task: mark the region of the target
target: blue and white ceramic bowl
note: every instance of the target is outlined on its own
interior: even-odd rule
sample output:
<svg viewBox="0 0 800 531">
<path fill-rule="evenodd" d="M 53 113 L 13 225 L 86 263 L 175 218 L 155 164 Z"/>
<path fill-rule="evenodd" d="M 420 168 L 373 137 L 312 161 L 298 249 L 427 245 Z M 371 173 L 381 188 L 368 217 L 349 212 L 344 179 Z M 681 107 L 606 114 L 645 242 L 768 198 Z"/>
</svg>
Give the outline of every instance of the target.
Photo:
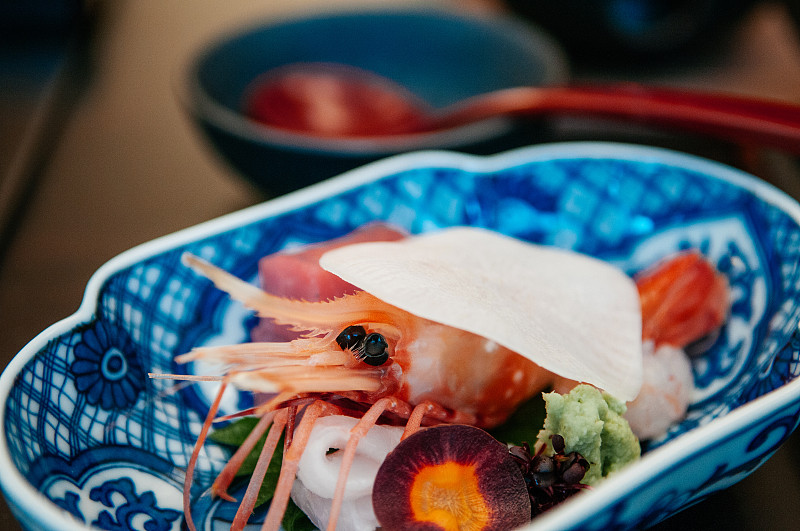
<svg viewBox="0 0 800 531">
<path fill-rule="evenodd" d="M 733 314 L 712 351 L 693 366 L 698 390 L 686 420 L 650 447 L 639 462 L 538 519 L 530 529 L 609 529 L 652 524 L 744 477 L 771 456 L 798 424 L 800 401 L 798 320 L 800 316 L 800 206 L 782 193 L 752 177 L 719 164 L 668 151 L 614 144 L 575 143 L 537 146 L 487 158 L 441 152 L 418 153 L 386 159 L 290 195 L 142 245 L 111 260 L 92 277 L 79 312 L 47 329 L 22 350 L 0 377 L 0 471 L 0 484 L 16 515 L 28 529 L 77 530 L 88 524 L 96 528 L 164 530 L 180 528 L 183 471 L 207 409 L 209 389 L 193 385 L 174 392 L 170 381 L 146 379 L 147 372 L 178 372 L 172 358 L 198 344 L 245 339 L 252 315 L 180 264 L 181 253 L 191 250 L 241 277 L 254 280 L 258 258 L 288 246 L 331 239 L 372 220 L 385 220 L 417 233 L 452 225 L 483 226 L 527 240 L 569 248 L 601 257 L 631 271 L 685 246 L 699 247 L 729 277 L 733 290 Z M 224 449 L 208 444 L 196 477 L 199 490 L 206 488 L 226 457 Z M 203 524 L 225 526 L 225 510 L 219 510 Z M 243 407 L 247 398 L 233 395 L 226 407 Z"/>
</svg>

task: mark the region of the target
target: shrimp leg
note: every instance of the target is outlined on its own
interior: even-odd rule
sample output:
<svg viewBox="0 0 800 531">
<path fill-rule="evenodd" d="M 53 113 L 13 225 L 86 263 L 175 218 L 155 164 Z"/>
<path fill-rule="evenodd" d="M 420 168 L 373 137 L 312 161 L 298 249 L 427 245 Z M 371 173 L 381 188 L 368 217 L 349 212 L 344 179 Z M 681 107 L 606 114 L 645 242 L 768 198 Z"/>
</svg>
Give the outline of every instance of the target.
<svg viewBox="0 0 800 531">
<path fill-rule="evenodd" d="M 281 410 L 276 414 L 272 428 L 268 434 L 244 496 L 235 516 L 231 527 L 231 531 L 239 531 L 245 527 L 254 507 L 268 467 L 287 421 L 287 410 Z"/>
<path fill-rule="evenodd" d="M 283 462 L 273 498 L 266 518 L 262 526 L 262 531 L 279 531 L 281 524 L 282 518 L 286 510 L 302 453 L 307 445 L 314 424 L 319 417 L 337 412 L 336 408 L 322 401 L 318 400 L 307 407 L 300 422 L 295 429 L 291 444 L 284 454 Z"/>
<path fill-rule="evenodd" d="M 196 442 L 189 462 L 187 466 L 186 474 L 184 482 L 183 499 L 183 505 L 186 524 L 190 531 L 197 531 L 192 519 L 191 512 L 191 484 L 193 479 L 194 471 L 199 455 L 199 453 L 204 443 L 211 425 L 218 410 L 225 390 L 227 386 L 227 382 L 223 381 L 211 406 Z"/>
<path fill-rule="evenodd" d="M 425 401 L 415 406 L 408 418 L 405 429 L 400 440 L 403 440 L 412 434 L 419 430 L 424 416 L 434 410 L 435 404 L 429 401 Z"/>
<path fill-rule="evenodd" d="M 236 474 L 247 457 L 253 449 L 257 442 L 266 431 L 272 423 L 276 412 L 265 413 L 242 444 L 236 451 L 219 474 L 212 485 L 211 490 L 213 496 L 217 496 L 231 502 L 237 501 L 228 494 L 227 490 Z"/>
<path fill-rule="evenodd" d="M 350 436 L 343 452 L 341 465 L 333 497 L 327 530 L 334 531 L 342 505 L 346 483 L 349 472 L 354 460 L 358 443 L 375 424 L 381 415 L 394 401 L 390 398 L 382 398 L 375 402 L 365 413 L 356 425 L 351 429 Z"/>
</svg>

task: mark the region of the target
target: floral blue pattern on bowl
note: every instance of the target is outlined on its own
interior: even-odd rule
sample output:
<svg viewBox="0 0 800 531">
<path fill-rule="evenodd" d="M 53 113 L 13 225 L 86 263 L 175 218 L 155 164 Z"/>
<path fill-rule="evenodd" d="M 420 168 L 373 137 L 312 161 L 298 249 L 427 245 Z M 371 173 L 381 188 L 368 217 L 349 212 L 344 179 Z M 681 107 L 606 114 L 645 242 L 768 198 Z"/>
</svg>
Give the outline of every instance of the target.
<svg viewBox="0 0 800 531">
<path fill-rule="evenodd" d="M 174 363 L 174 356 L 198 345 L 246 340 L 254 319 L 250 313 L 180 263 L 182 252 L 193 252 L 254 283 L 259 258 L 276 250 L 337 237 L 369 221 L 384 220 L 416 233 L 454 225 L 486 227 L 530 241 L 574 249 L 611 261 L 631 273 L 667 254 L 686 247 L 698 247 L 729 277 L 733 295 L 733 313 L 710 353 L 693 363 L 697 388 L 688 417 L 661 440 L 651 442 L 642 460 L 533 522 L 535 529 L 602 529 L 652 524 L 743 478 L 771 455 L 797 426 L 800 414 L 800 341 L 796 332 L 800 315 L 800 206 L 783 194 L 752 177 L 721 165 L 665 150 L 601 143 L 542 145 L 484 158 L 441 152 L 416 153 L 387 159 L 290 195 L 145 244 L 115 258 L 93 275 L 78 313 L 44 331 L 17 356 L 0 378 L 0 468 L 0 484 L 14 512 L 28 529 L 77 530 L 84 524 L 103 529 L 180 530 L 183 474 L 216 384 L 184 384 L 146 377 L 147 373 L 172 373 L 194 370 Z M 227 449 L 208 443 L 198 465 L 194 493 L 204 492 L 227 457 Z M 231 391 L 222 408 L 231 412 L 248 406 L 250 397 Z M 210 503 L 208 521 L 224 527 L 228 512 L 223 507 Z"/>
</svg>

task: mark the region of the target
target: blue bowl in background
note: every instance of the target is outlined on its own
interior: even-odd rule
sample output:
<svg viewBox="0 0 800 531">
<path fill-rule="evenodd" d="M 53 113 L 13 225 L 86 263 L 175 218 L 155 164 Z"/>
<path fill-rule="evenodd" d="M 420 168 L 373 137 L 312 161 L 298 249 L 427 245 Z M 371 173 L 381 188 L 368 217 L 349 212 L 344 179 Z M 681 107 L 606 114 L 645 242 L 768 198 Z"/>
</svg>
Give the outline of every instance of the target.
<svg viewBox="0 0 800 531">
<path fill-rule="evenodd" d="M 336 12 L 260 25 L 220 39 L 200 52 L 189 68 L 183 95 L 190 114 L 213 146 L 231 165 L 269 195 L 286 193 L 385 156 L 414 150 L 440 148 L 479 154 L 487 154 L 532 143 L 538 127 L 499 117 L 442 131 L 370 139 L 325 139 L 287 131 L 257 123 L 242 114 L 243 97 L 249 85 L 264 72 L 283 65 L 300 62 L 334 62 L 370 70 L 398 82 L 433 107 L 441 107 L 484 92 L 516 86 L 563 83 L 568 74 L 562 51 L 550 38 L 529 24 L 501 16 L 468 17 L 440 10 L 381 10 L 362 12 Z"/>
</svg>

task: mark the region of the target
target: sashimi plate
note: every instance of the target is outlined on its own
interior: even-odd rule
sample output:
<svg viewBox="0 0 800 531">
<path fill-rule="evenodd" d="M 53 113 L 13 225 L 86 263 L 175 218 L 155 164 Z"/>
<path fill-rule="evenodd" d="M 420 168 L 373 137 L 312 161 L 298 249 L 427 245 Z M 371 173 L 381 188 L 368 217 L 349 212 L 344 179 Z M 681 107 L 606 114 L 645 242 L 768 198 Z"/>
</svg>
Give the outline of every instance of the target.
<svg viewBox="0 0 800 531">
<path fill-rule="evenodd" d="M 192 252 L 251 282 L 257 282 L 257 260 L 275 251 L 334 238 L 372 221 L 386 221 L 415 234 L 458 225 L 484 227 L 528 241 L 572 249 L 607 260 L 632 273 L 670 253 L 687 247 L 699 248 L 730 281 L 733 301 L 730 318 L 710 352 L 694 361 L 695 392 L 688 415 L 661 439 L 649 443 L 641 460 L 588 491 L 535 519 L 529 529 L 588 529 L 631 528 L 654 524 L 745 477 L 773 454 L 797 426 L 800 413 L 800 340 L 797 331 L 800 313 L 800 206 L 785 194 L 758 179 L 721 164 L 662 149 L 607 143 L 567 143 L 535 146 L 485 158 L 444 152 L 421 152 L 385 159 L 294 193 L 144 244 L 113 258 L 90 279 L 80 310 L 36 336 L 14 359 L 0 377 L 0 485 L 14 513 L 26 528 L 51 530 L 106 529 L 179 530 L 183 520 L 181 493 L 185 468 L 215 390 L 214 383 L 179 385 L 170 380 L 150 380 L 146 374 L 185 372 L 172 358 L 197 346 L 247 340 L 255 316 L 180 263 L 183 252 Z M 198 494 L 208 487 L 228 456 L 228 450 L 208 442 L 198 464 L 194 480 Z M 196 520 L 203 529 L 227 528 L 232 514 L 212 503 Z M 227 394 L 222 410 L 233 411 L 247 407 L 252 398 L 236 392 Z"/>
</svg>

